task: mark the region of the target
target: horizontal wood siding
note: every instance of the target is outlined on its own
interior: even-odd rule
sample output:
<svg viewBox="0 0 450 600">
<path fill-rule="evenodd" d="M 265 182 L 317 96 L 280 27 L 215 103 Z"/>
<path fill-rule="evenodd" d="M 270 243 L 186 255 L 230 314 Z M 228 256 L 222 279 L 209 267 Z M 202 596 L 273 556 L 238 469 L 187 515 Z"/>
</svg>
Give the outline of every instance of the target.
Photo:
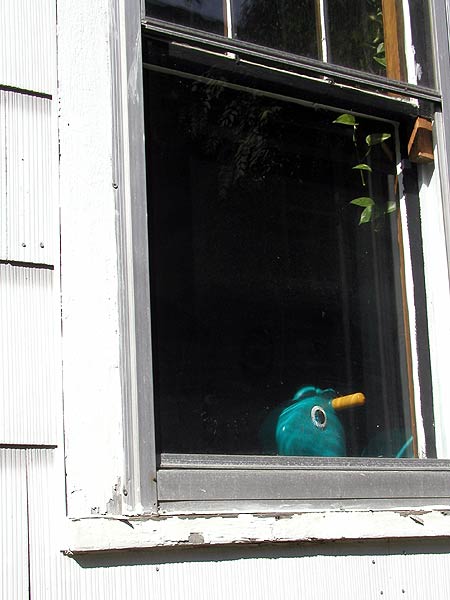
<svg viewBox="0 0 450 600">
<path fill-rule="evenodd" d="M 20 262 L 54 265 L 57 260 L 57 207 L 54 186 L 52 128 L 52 104 L 51 100 L 8 91 L 0 91 L 0 215 L 1 219 L 0 232 L 0 259 Z"/>
<path fill-rule="evenodd" d="M 61 407 L 61 394 L 59 385 L 61 364 L 57 360 L 57 351 L 58 315 L 54 292 L 54 273 L 52 269 L 28 267 L 0 264 L 0 362 L 1 366 L 0 389 L 0 444 L 45 445 L 55 445 L 57 441 L 57 421 Z"/>
<path fill-rule="evenodd" d="M 56 2 L 52 0 L 1 0 L 0 7 L 0 85 L 8 86 L 48 94 L 54 93 L 56 78 L 56 37 L 55 33 L 56 25 Z"/>
<path fill-rule="evenodd" d="M 0 511 L 0 598 L 7 600 L 23 600 L 28 598 L 29 585 L 28 570 L 28 509 L 25 452 L 18 450 L 0 448 L 0 488 L 1 492 Z"/>
</svg>

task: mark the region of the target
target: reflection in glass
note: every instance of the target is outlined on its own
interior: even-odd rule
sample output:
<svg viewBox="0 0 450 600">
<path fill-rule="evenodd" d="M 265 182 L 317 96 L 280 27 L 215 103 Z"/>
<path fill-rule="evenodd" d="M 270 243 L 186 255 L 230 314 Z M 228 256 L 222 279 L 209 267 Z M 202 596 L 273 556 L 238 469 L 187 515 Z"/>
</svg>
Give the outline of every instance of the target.
<svg viewBox="0 0 450 600">
<path fill-rule="evenodd" d="M 435 87 L 435 76 L 433 66 L 433 39 L 428 4 L 422 0 L 410 0 L 409 2 L 412 19 L 412 35 L 414 46 L 414 54 L 416 65 L 416 70 L 417 84 L 431 88 Z"/>
<path fill-rule="evenodd" d="M 386 76 L 386 61 L 382 6 L 382 0 L 361 0 L 356 2 L 352 0 L 328 0 L 328 12 L 329 59 L 332 63 L 368 72 Z"/>
<path fill-rule="evenodd" d="M 224 35 L 224 22 L 222 0 L 146 0 L 146 15 L 152 17 L 206 31 Z"/>
<path fill-rule="evenodd" d="M 412 456 L 413 448 L 404 324 L 404 297 L 401 282 L 402 262 L 397 240 L 395 133 L 390 124 L 359 118 L 354 124 L 348 116 L 334 123 L 339 114 L 231 88 L 220 76 L 210 81 L 145 71 L 147 146 L 155 390 L 161 451 L 187 453 L 342 455 L 347 456 Z M 356 392 L 363 393 L 366 401 L 342 406 L 334 399 Z M 283 427 L 296 431 L 287 441 Z M 365 161 L 367 170 L 352 168 Z M 374 142 L 367 156 L 367 138 Z"/>
<path fill-rule="evenodd" d="M 225 15 L 227 11 L 225 0 L 146 0 L 146 16 L 220 35 L 227 35 L 229 25 L 236 39 L 309 58 L 323 60 L 328 63 L 358 70 L 397 80 L 417 81 L 419 85 L 431 87 L 435 86 L 433 66 L 432 36 L 428 0 L 408 0 L 410 19 L 404 20 L 401 3 L 390 0 L 326 0 L 322 2 L 315 0 L 231 0 L 231 23 L 226 23 Z M 405 50 L 414 52 L 415 73 L 406 74 L 406 60 L 404 43 L 405 33 L 411 28 L 413 48 Z"/>
<path fill-rule="evenodd" d="M 315 0 L 233 0 L 233 30 L 236 37 L 242 40 L 312 58 L 319 58 L 319 49 L 316 31 L 316 19 Z"/>
</svg>

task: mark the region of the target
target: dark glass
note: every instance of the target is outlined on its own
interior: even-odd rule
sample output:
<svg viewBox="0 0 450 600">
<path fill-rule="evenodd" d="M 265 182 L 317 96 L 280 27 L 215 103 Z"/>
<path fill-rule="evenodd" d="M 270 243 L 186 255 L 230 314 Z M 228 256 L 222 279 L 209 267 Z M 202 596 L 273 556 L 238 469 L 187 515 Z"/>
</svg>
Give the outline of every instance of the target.
<svg viewBox="0 0 450 600">
<path fill-rule="evenodd" d="M 328 0 L 323 4 L 324 10 L 325 31 L 322 31 L 319 4 L 314 0 L 232 0 L 232 32 L 236 39 L 310 58 L 322 60 L 337 65 L 398 80 L 405 80 L 407 76 L 404 42 L 405 38 L 403 16 L 400 3 L 396 3 L 396 12 L 383 14 L 384 0 Z M 225 36 L 226 29 L 224 0 L 146 0 L 146 14 L 151 17 Z M 424 0 L 409 0 L 412 39 L 416 64 L 417 84 L 433 88 L 435 84 L 433 64 L 432 34 L 428 2 Z M 322 47 L 322 37 L 324 41 L 325 51 Z M 386 48 L 390 48 L 386 56 Z"/>
<path fill-rule="evenodd" d="M 329 61 L 335 64 L 368 72 L 386 76 L 383 18 L 381 0 L 329 0 L 327 4 L 328 10 L 328 21 Z"/>
<path fill-rule="evenodd" d="M 409 0 L 412 24 L 412 34 L 414 46 L 417 82 L 420 85 L 432 88 L 435 87 L 435 80 L 433 54 L 432 31 L 428 6 L 424 0 Z"/>
<path fill-rule="evenodd" d="M 395 199 L 395 131 L 386 123 L 358 118 L 356 125 L 332 123 L 339 114 L 229 88 L 222 76 L 208 82 L 145 70 L 145 83 L 154 374 L 160 452 L 248 454 L 300 454 L 366 456 L 412 456 L 413 448 L 403 323 L 403 297 Z M 320 441 L 311 451 L 279 442 L 280 419 L 287 418 L 295 393 L 306 398 L 300 405 L 307 428 L 314 432 L 323 428 L 340 442 L 334 451 Z M 362 391 L 367 403 L 335 413 L 328 405 L 333 397 Z M 374 142 L 381 133 L 392 137 L 374 145 L 365 160 L 373 172 L 353 169 L 367 152 L 366 135 Z M 366 207 L 349 203 L 352 199 L 363 197 Z M 325 416 L 315 408 L 324 401 L 328 408 Z M 333 391 L 310 393 L 305 386 Z"/>
<path fill-rule="evenodd" d="M 315 0 L 233 0 L 233 11 L 232 15 L 233 25 L 233 30 L 235 37 L 242 40 L 312 58 L 320 58 L 318 42 L 316 32 L 316 19 Z"/>
<path fill-rule="evenodd" d="M 146 15 L 173 23 L 190 27 L 217 34 L 224 35 L 224 21 L 222 0 L 146 0 Z"/>
</svg>

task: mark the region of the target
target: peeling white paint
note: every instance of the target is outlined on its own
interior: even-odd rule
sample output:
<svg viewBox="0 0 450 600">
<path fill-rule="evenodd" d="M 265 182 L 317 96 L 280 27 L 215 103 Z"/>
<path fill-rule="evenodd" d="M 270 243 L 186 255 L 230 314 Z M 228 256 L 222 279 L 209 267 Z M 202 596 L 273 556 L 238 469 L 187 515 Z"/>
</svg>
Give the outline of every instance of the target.
<svg viewBox="0 0 450 600">
<path fill-rule="evenodd" d="M 233 516 L 181 516 L 142 518 L 97 518 L 73 520 L 69 523 L 64 551 L 69 554 L 103 551 L 178 546 L 230 545 L 254 543 L 293 543 L 388 539 L 450 537 L 450 509 L 429 509 L 420 510 L 378 511 L 336 511 L 316 512 L 286 515 L 263 515 L 241 514 Z"/>
</svg>

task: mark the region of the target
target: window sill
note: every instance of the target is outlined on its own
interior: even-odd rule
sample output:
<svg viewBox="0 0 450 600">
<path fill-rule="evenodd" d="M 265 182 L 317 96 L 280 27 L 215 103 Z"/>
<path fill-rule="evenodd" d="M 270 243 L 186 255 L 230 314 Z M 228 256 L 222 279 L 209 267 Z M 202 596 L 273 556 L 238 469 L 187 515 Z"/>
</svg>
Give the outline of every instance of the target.
<svg viewBox="0 0 450 600">
<path fill-rule="evenodd" d="M 70 520 L 68 524 L 68 543 L 64 551 L 67 556 L 87 553 L 172 547 L 188 547 L 221 545 L 325 542 L 385 539 L 443 538 L 450 537 L 450 507 L 428 507 L 419 509 L 401 509 L 385 511 L 330 511 L 272 515 L 243 514 L 220 516 L 114 517 L 93 517 Z"/>
</svg>

